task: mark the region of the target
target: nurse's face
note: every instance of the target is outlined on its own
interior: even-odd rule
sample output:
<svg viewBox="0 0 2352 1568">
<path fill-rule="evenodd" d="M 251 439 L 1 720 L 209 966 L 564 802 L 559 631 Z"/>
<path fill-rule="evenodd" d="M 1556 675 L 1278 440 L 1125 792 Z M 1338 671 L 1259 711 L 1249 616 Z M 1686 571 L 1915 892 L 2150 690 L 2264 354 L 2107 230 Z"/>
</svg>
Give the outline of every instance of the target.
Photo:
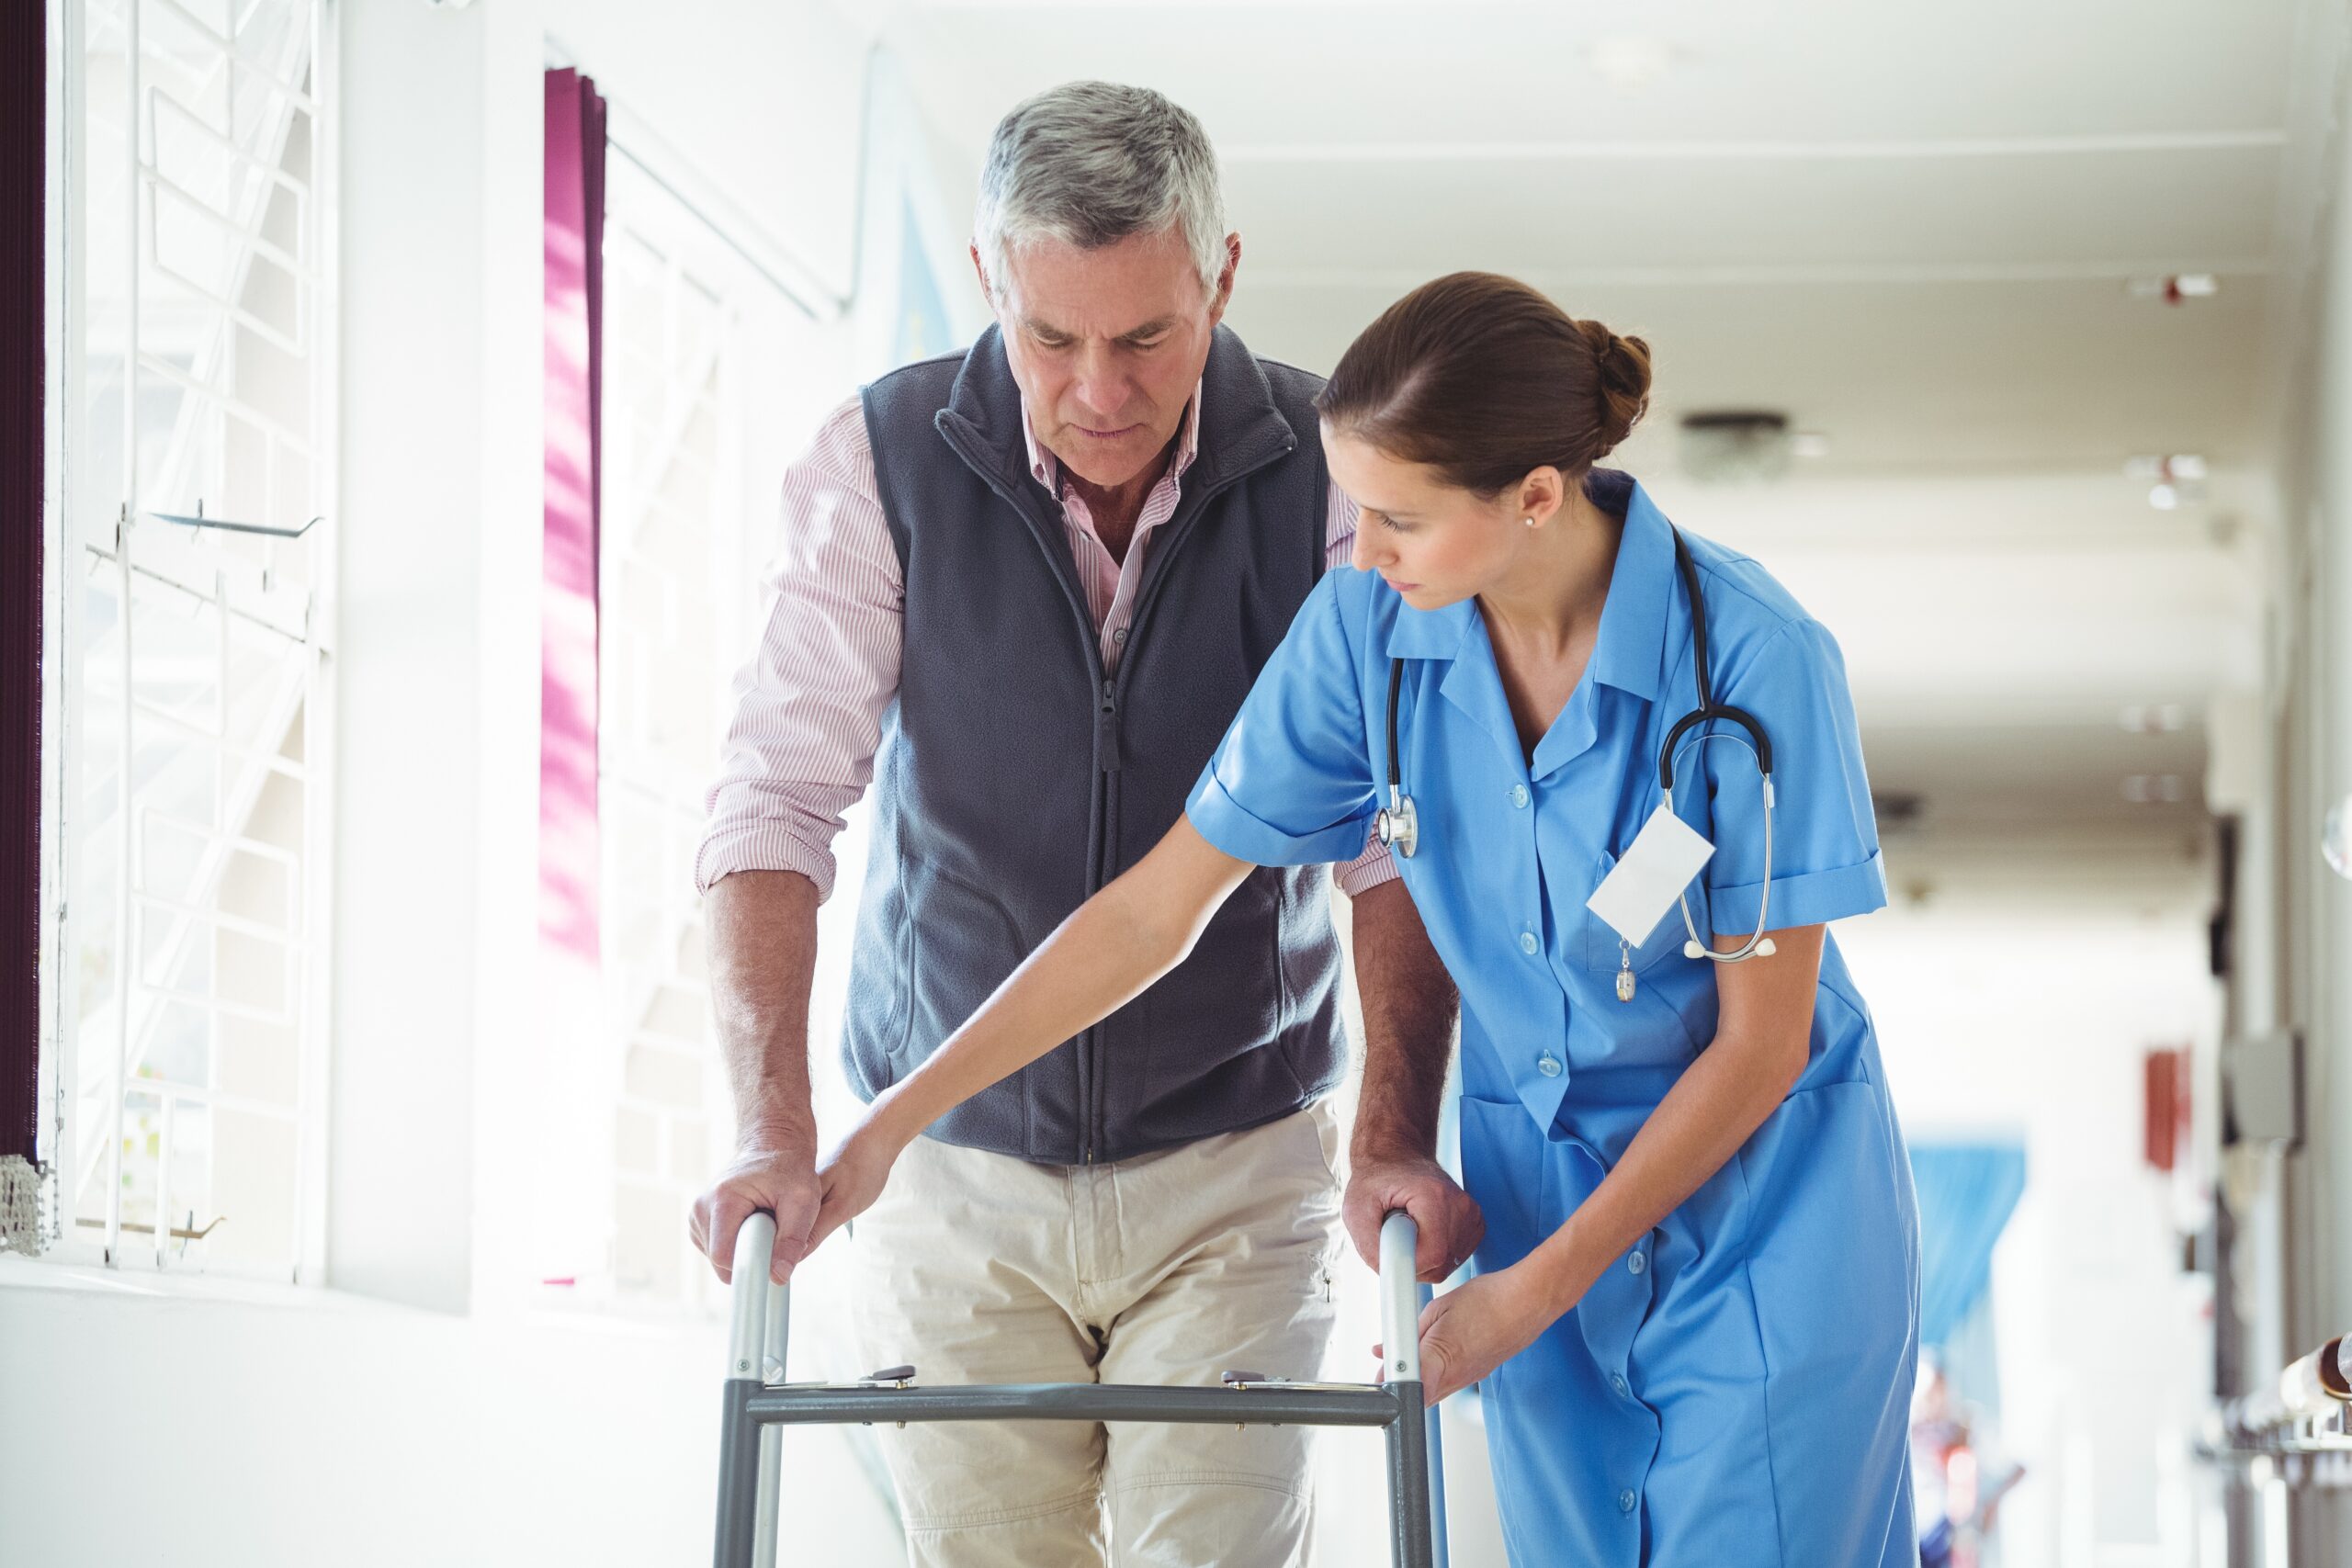
<svg viewBox="0 0 2352 1568">
<path fill-rule="evenodd" d="M 1225 311 L 1239 254 L 1238 235 L 1227 236 L 1227 263 L 1216 290 L 1206 288 L 1177 227 L 1091 249 L 1044 240 L 1022 246 L 1007 264 L 1005 278 L 990 277 L 974 246 L 973 263 L 1001 328 L 1007 357 L 1038 441 L 1069 469 L 1093 485 L 1112 490 L 1139 477 L 1175 439 L 1204 367 L 1215 328 Z"/>
<path fill-rule="evenodd" d="M 1351 563 L 1358 570 L 1377 571 L 1416 609 L 1435 610 L 1507 583 L 1532 544 L 1526 498 L 1517 487 L 1490 499 L 1444 482 L 1430 467 L 1398 458 L 1354 436 L 1336 432 L 1327 422 L 1321 432 L 1330 475 L 1361 509 Z M 1557 508 L 1556 495 L 1545 512 Z"/>
</svg>

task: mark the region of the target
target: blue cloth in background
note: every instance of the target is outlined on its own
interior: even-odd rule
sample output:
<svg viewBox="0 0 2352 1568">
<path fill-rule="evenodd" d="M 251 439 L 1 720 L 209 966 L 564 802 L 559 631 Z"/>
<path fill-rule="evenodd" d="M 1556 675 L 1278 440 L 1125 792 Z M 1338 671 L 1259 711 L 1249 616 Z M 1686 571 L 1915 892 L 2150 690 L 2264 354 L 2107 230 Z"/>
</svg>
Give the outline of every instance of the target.
<svg viewBox="0 0 2352 1568">
<path fill-rule="evenodd" d="M 911 201 L 902 201 L 899 295 L 892 364 L 904 365 L 945 354 L 956 346 L 942 290 Z"/>
<path fill-rule="evenodd" d="M 1921 1235 L 1921 1345 L 1939 1348 L 1948 1344 L 1987 1289 L 1992 1252 L 2024 1190 L 2027 1162 L 2022 1145 L 2013 1142 L 1958 1144 L 1914 1142 L 1910 1148 Z"/>
</svg>

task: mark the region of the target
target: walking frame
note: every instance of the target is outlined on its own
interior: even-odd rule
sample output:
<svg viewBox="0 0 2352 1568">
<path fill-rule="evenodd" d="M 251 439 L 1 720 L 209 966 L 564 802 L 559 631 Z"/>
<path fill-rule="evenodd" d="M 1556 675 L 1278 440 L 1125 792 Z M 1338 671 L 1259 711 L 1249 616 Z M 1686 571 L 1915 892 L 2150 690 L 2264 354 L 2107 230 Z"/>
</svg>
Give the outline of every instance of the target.
<svg viewBox="0 0 2352 1568">
<path fill-rule="evenodd" d="M 1416 1228 L 1403 1211 L 1388 1213 L 1380 1235 L 1380 1284 L 1385 1382 L 1363 1384 L 1297 1382 L 1238 1371 L 1225 1371 L 1220 1386 L 1078 1383 L 920 1386 L 911 1365 L 881 1370 L 854 1383 L 785 1383 L 790 1288 L 772 1285 L 768 1272 L 775 1222 L 764 1210 L 745 1220 L 734 1241 L 730 1329 L 723 1396 L 715 1568 L 775 1568 L 777 1560 L 781 1428 L 789 1425 L 1023 1419 L 1368 1427 L 1385 1430 L 1392 1563 L 1397 1568 L 1446 1568 L 1443 1495 L 1437 1408 L 1424 1406 L 1417 1325 L 1430 1289 L 1415 1282 Z"/>
</svg>

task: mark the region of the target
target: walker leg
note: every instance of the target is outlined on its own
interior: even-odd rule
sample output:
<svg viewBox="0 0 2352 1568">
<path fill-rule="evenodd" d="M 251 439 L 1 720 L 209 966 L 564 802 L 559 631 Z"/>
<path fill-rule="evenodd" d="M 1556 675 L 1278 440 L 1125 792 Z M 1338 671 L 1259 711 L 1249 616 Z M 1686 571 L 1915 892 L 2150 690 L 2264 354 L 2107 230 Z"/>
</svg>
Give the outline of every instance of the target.
<svg viewBox="0 0 2352 1568">
<path fill-rule="evenodd" d="M 749 1415 L 748 1401 L 762 1386 L 759 1379 L 728 1379 L 724 1384 L 719 1480 L 714 1559 L 715 1568 L 754 1568 L 761 1486 L 762 1428 Z"/>
<path fill-rule="evenodd" d="M 1386 1428 L 1388 1476 L 1392 1523 L 1392 1562 L 1396 1568 L 1432 1568 L 1432 1529 L 1429 1427 L 1422 1407 L 1422 1384 L 1416 1381 L 1388 1385 L 1401 1404 L 1397 1416 Z"/>
<path fill-rule="evenodd" d="M 1450 1560 L 1441 1415 L 1442 1404 L 1430 1404 L 1426 1411 L 1427 1445 L 1429 1459 L 1430 1510 L 1430 1534 L 1433 1568 L 1450 1568 Z M 1430 1284 L 1420 1284 L 1417 1292 L 1418 1304 L 1425 1310 L 1434 1294 Z"/>
<path fill-rule="evenodd" d="M 1450 1568 L 1440 1413 L 1442 1406 L 1432 1405 L 1426 1412 L 1426 1437 L 1430 1479 L 1431 1568 Z"/>
<path fill-rule="evenodd" d="M 777 1559 L 780 1502 L 782 1427 L 763 1424 L 758 1432 L 759 1477 L 756 1495 L 752 1568 L 775 1568 Z"/>
</svg>

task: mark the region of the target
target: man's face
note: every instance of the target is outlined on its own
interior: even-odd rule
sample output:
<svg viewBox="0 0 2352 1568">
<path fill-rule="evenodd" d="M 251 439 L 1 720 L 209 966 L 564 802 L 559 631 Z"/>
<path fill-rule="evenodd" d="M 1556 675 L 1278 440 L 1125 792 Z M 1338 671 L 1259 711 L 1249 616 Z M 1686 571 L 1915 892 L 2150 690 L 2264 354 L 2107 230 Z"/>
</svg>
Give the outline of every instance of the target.
<svg viewBox="0 0 2352 1568">
<path fill-rule="evenodd" d="M 1227 301 L 1239 254 L 1238 235 L 1227 237 L 1227 264 L 1215 293 L 1205 290 L 1180 232 L 1172 228 L 1090 250 L 1057 242 L 1040 242 L 1014 251 L 1003 279 L 979 276 L 1001 326 L 1011 369 L 1026 402 L 1037 441 L 1071 471 L 1098 487 L 1116 488 L 1141 474 L 1176 436 Z"/>
</svg>

